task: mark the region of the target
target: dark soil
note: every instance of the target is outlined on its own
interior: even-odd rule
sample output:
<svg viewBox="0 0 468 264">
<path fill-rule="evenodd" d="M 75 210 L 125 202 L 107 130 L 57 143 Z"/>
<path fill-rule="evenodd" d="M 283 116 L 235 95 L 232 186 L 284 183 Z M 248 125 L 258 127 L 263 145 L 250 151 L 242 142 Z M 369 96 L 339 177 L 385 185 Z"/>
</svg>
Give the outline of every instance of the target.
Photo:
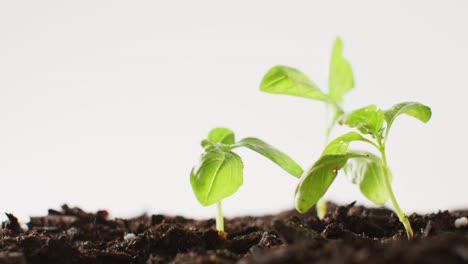
<svg viewBox="0 0 468 264">
<path fill-rule="evenodd" d="M 403 228 L 394 214 L 386 209 L 372 209 L 352 206 L 337 206 L 330 203 L 329 212 L 323 221 L 317 219 L 313 210 L 302 216 L 293 210 L 270 216 L 233 218 L 226 221 L 226 233 L 219 233 L 213 229 L 216 222 L 212 219 L 203 221 L 160 215 L 146 215 L 130 219 L 109 219 L 106 211 L 87 213 L 78 208 L 70 208 L 65 205 L 60 211 L 50 210 L 47 216 L 31 218 L 27 231 L 22 229 L 14 215 L 7 214 L 9 221 L 3 223 L 0 233 L 0 263 L 163 263 L 345 263 L 468 263 L 468 227 L 456 229 L 453 221 L 462 216 L 468 216 L 468 211 L 442 212 L 426 215 L 413 214 L 409 218 L 415 232 L 415 239 L 408 242 Z"/>
</svg>

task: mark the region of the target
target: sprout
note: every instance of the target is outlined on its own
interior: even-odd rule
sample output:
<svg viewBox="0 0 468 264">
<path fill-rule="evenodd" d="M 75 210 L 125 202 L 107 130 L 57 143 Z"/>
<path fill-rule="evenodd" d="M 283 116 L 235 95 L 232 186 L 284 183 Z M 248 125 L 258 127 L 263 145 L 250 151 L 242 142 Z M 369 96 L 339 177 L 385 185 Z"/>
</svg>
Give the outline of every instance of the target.
<svg viewBox="0 0 468 264">
<path fill-rule="evenodd" d="M 245 138 L 235 143 L 235 137 L 233 131 L 226 128 L 216 128 L 211 130 L 207 138 L 201 144 L 205 150 L 201 157 L 201 161 L 197 168 L 193 168 L 190 174 L 190 180 L 193 191 L 200 204 L 207 206 L 217 203 L 217 209 L 216 228 L 220 231 L 224 231 L 224 227 L 221 200 L 234 194 L 243 183 L 243 170 L 244 166 L 241 157 L 236 154 L 233 150 L 240 147 L 246 147 L 262 155 L 275 163 L 292 175 L 298 178 L 303 174 L 302 168 L 293 160 L 287 155 L 261 140 L 257 138 Z"/>
<path fill-rule="evenodd" d="M 351 178 L 354 184 L 358 184 L 361 191 L 369 200 L 378 205 L 383 205 L 390 199 L 397 215 L 404 226 L 409 239 L 413 238 L 413 231 L 407 218 L 402 211 L 393 192 L 391 184 L 392 174 L 388 166 L 386 154 L 386 144 L 390 129 L 394 121 L 399 115 L 404 114 L 414 117 L 425 123 L 431 119 L 431 109 L 423 104 L 412 102 L 404 102 L 394 106 L 387 111 L 383 111 L 372 105 L 356 110 L 340 118 L 339 123 L 356 129 L 360 132 L 350 132 L 335 139 L 327 145 L 320 158 L 302 177 L 296 190 L 295 197 L 296 207 L 299 212 L 304 213 L 317 202 L 326 192 L 337 175 L 339 170 L 344 169 L 345 174 Z M 348 151 L 349 144 L 356 141 L 365 142 L 377 150 L 378 155 L 370 153 L 357 151 Z"/>
<path fill-rule="evenodd" d="M 312 81 L 304 74 L 295 68 L 279 65 L 272 68 L 266 73 L 260 85 L 260 90 L 266 92 L 276 94 L 282 94 L 300 97 L 324 102 L 328 110 L 331 110 L 331 115 L 327 115 L 327 120 L 325 144 L 327 144 L 332 130 L 338 120 L 344 113 L 341 105 L 343 102 L 343 96 L 354 87 L 354 80 L 351 66 L 347 59 L 342 55 L 343 49 L 343 44 L 341 38 L 336 38 L 334 44 L 330 62 L 328 85 L 328 93 L 324 92 Z M 323 200 L 319 200 L 316 206 L 317 215 L 321 220 L 325 216 L 327 209 L 327 204 Z"/>
</svg>

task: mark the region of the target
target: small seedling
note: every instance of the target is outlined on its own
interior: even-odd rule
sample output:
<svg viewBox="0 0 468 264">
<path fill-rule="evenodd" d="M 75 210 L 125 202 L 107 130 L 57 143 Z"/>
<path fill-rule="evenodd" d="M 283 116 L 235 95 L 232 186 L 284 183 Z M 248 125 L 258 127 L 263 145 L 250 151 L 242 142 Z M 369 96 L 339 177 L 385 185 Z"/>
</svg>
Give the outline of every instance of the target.
<svg viewBox="0 0 468 264">
<path fill-rule="evenodd" d="M 332 129 L 336 122 L 344 113 L 341 105 L 343 101 L 343 96 L 354 87 L 354 81 L 351 66 L 347 59 L 342 55 L 343 47 L 343 43 L 340 38 L 336 38 L 334 44 L 329 68 L 328 93 L 323 92 L 319 87 L 304 74 L 300 71 L 291 67 L 279 65 L 272 68 L 266 73 L 261 82 L 260 86 L 260 90 L 269 93 L 290 95 L 324 102 L 328 109 L 332 109 L 331 118 L 327 119 L 326 136 L 326 144 L 330 135 Z"/>
<path fill-rule="evenodd" d="M 392 175 L 388 167 L 386 155 L 386 144 L 391 126 L 398 116 L 404 114 L 414 117 L 425 123 L 431 119 L 431 109 L 423 104 L 412 102 L 405 102 L 396 105 L 385 112 L 373 105 L 356 110 L 340 118 L 339 123 L 357 129 L 360 133 L 350 132 L 336 138 L 328 144 L 322 154 L 309 171 L 302 176 L 295 193 L 295 200 L 296 208 L 299 212 L 303 213 L 310 209 L 325 193 L 336 177 L 339 170 L 343 168 L 346 175 L 351 179 L 354 184 L 358 184 L 363 195 L 375 204 L 382 205 L 390 199 L 396 213 L 406 230 L 409 239 L 413 238 L 413 231 L 409 222 L 397 202 L 391 186 Z M 354 151 L 348 151 L 349 143 L 359 141 L 369 144 L 377 150 L 379 155 L 366 152 Z M 370 139 L 365 136 L 370 136 Z"/>
<path fill-rule="evenodd" d="M 226 128 L 216 128 L 211 130 L 207 138 L 200 143 L 205 150 L 201 157 L 201 161 L 197 168 L 193 168 L 190 174 L 190 180 L 193 191 L 197 199 L 204 206 L 208 206 L 217 203 L 217 209 L 216 228 L 220 231 L 224 231 L 224 227 L 221 202 L 225 198 L 234 194 L 243 183 L 243 164 L 242 160 L 233 150 L 240 147 L 246 147 L 258 153 L 271 160 L 293 176 L 300 178 L 303 173 L 302 168 L 293 160 L 287 155 L 261 140 L 257 138 L 245 138 L 235 143 L 235 137 L 234 132 Z"/>
<path fill-rule="evenodd" d="M 328 143 L 331 132 L 337 121 L 344 113 L 342 106 L 343 100 L 343 96 L 354 87 L 354 82 L 352 70 L 349 62 L 342 54 L 343 48 L 343 44 L 340 38 L 336 38 L 334 44 L 329 68 L 328 93 L 323 92 L 319 87 L 304 74 L 295 68 L 279 65 L 272 68 L 266 73 L 260 85 L 260 90 L 269 93 L 291 95 L 324 102 L 326 104 L 327 110 L 331 109 L 331 113 L 327 117 L 325 144 Z M 317 215 L 321 220 L 325 216 L 327 208 L 326 204 L 323 200 L 319 200 L 316 207 Z"/>
</svg>

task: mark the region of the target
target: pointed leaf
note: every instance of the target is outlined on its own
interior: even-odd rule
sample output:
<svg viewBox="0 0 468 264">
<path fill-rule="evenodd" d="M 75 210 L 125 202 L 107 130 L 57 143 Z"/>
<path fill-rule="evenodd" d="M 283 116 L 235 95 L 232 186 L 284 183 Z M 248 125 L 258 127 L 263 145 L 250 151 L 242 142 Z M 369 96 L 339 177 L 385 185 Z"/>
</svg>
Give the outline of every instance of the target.
<svg viewBox="0 0 468 264">
<path fill-rule="evenodd" d="M 355 184 L 359 185 L 360 190 L 364 196 L 377 205 L 381 205 L 385 204 L 389 197 L 389 195 L 385 183 L 385 172 L 380 158 L 372 154 L 366 154 L 371 158 L 356 158 L 349 161 L 344 168 L 344 172 L 351 180 Z M 388 175 L 391 182 L 391 175 L 389 170 L 387 170 Z"/>
<path fill-rule="evenodd" d="M 202 205 L 207 206 L 215 203 L 235 193 L 242 184 L 243 182 L 243 164 L 241 158 L 236 154 L 230 151 L 224 152 L 218 149 L 214 149 L 211 151 L 207 152 L 202 155 L 201 162 L 198 169 L 192 169 L 190 179 L 193 191 L 197 199 Z"/>
<path fill-rule="evenodd" d="M 290 67 L 280 65 L 272 68 L 266 73 L 261 82 L 260 86 L 260 90 L 265 92 L 277 94 L 283 94 L 301 97 L 323 101 L 327 101 L 329 100 L 328 96 L 323 93 L 309 78 L 298 70 Z"/>
<path fill-rule="evenodd" d="M 357 157 L 364 157 L 363 155 L 355 153 L 348 153 L 343 154 L 327 155 L 322 156 L 312 167 L 312 168 L 303 175 L 296 189 L 295 196 L 295 204 L 296 208 L 299 212 L 304 213 L 317 203 L 320 198 L 324 195 L 334 180 L 339 170 L 343 168 L 349 159 Z"/>
<path fill-rule="evenodd" d="M 404 114 L 411 116 L 425 123 L 429 121 L 432 115 L 431 108 L 427 106 L 417 102 L 404 102 L 395 105 L 391 108 L 385 112 L 385 118 L 387 125 L 386 131 L 387 135 L 394 121 L 399 115 Z"/>
<path fill-rule="evenodd" d="M 263 141 L 257 138 L 245 138 L 235 144 L 235 147 L 246 147 L 260 154 L 269 159 L 278 165 L 292 175 L 298 178 L 303 174 L 303 169 L 291 158 L 289 156 Z"/>
<path fill-rule="evenodd" d="M 369 106 L 356 110 L 342 117 L 339 121 L 340 124 L 345 124 L 353 128 L 357 128 L 361 133 L 365 134 L 378 135 L 382 127 L 384 119 L 384 115 L 383 111 L 379 109 L 374 105 L 369 105 Z"/>
<path fill-rule="evenodd" d="M 209 140 L 214 143 L 219 143 L 229 145 L 231 145 L 235 143 L 235 136 L 233 131 L 229 129 L 225 128 L 214 128 L 209 132 L 208 139 Z"/>
<path fill-rule="evenodd" d="M 201 146 L 206 149 L 204 150 L 207 151 L 213 148 L 216 148 L 216 144 L 211 141 L 207 139 L 204 139 L 203 141 L 202 139 Z"/>
<path fill-rule="evenodd" d="M 348 60 L 343 57 L 342 52 L 343 48 L 343 44 L 340 38 L 336 38 L 334 45 L 330 64 L 329 75 L 329 96 L 337 102 L 341 103 L 343 100 L 343 95 L 354 87 L 354 82 L 352 70 Z"/>
<path fill-rule="evenodd" d="M 359 141 L 366 142 L 370 144 L 375 145 L 371 141 L 365 138 L 358 133 L 356 132 L 349 132 L 336 138 L 327 145 L 325 149 L 322 153 L 322 155 L 337 154 L 342 154 L 348 151 L 349 144 L 354 141 Z"/>
</svg>

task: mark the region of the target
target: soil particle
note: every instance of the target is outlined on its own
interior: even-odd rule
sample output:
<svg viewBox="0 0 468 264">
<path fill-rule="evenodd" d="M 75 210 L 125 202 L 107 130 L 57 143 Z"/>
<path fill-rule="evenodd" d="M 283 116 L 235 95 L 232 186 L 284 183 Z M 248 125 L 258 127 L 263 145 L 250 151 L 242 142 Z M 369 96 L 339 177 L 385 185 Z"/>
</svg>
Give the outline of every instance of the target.
<svg viewBox="0 0 468 264">
<path fill-rule="evenodd" d="M 353 203 L 345 206 L 328 205 L 329 210 L 323 220 L 318 219 L 313 209 L 302 215 L 293 210 L 259 217 L 241 217 L 225 220 L 226 233 L 214 229 L 215 223 L 214 219 L 198 221 L 178 216 L 174 217 L 162 215 L 144 215 L 129 219 L 109 219 L 109 213 L 103 210 L 95 213 L 86 212 L 78 208 L 65 205 L 59 210 L 50 209 L 46 216 L 32 217 L 28 225 L 28 230 L 24 230 L 13 214 L 7 214 L 8 220 L 3 223 L 0 232 L 0 264 L 7 263 L 33 264 L 38 263 L 100 263 L 140 263 L 144 264 L 167 263 L 341 263 L 468 263 L 468 226 L 455 227 L 455 220 L 468 215 L 468 211 L 440 211 L 436 213 L 424 215 L 413 214 L 408 217 L 415 231 L 415 239 L 408 242 L 404 229 L 393 212 L 384 208 L 364 208 Z"/>
<path fill-rule="evenodd" d="M 18 221 L 18 220 L 13 214 L 5 213 L 6 217 L 7 215 L 8 220 L 2 224 L 2 228 L 5 229 L 9 230 L 11 233 L 12 234 L 18 234 L 22 232 L 22 229 Z"/>
</svg>

